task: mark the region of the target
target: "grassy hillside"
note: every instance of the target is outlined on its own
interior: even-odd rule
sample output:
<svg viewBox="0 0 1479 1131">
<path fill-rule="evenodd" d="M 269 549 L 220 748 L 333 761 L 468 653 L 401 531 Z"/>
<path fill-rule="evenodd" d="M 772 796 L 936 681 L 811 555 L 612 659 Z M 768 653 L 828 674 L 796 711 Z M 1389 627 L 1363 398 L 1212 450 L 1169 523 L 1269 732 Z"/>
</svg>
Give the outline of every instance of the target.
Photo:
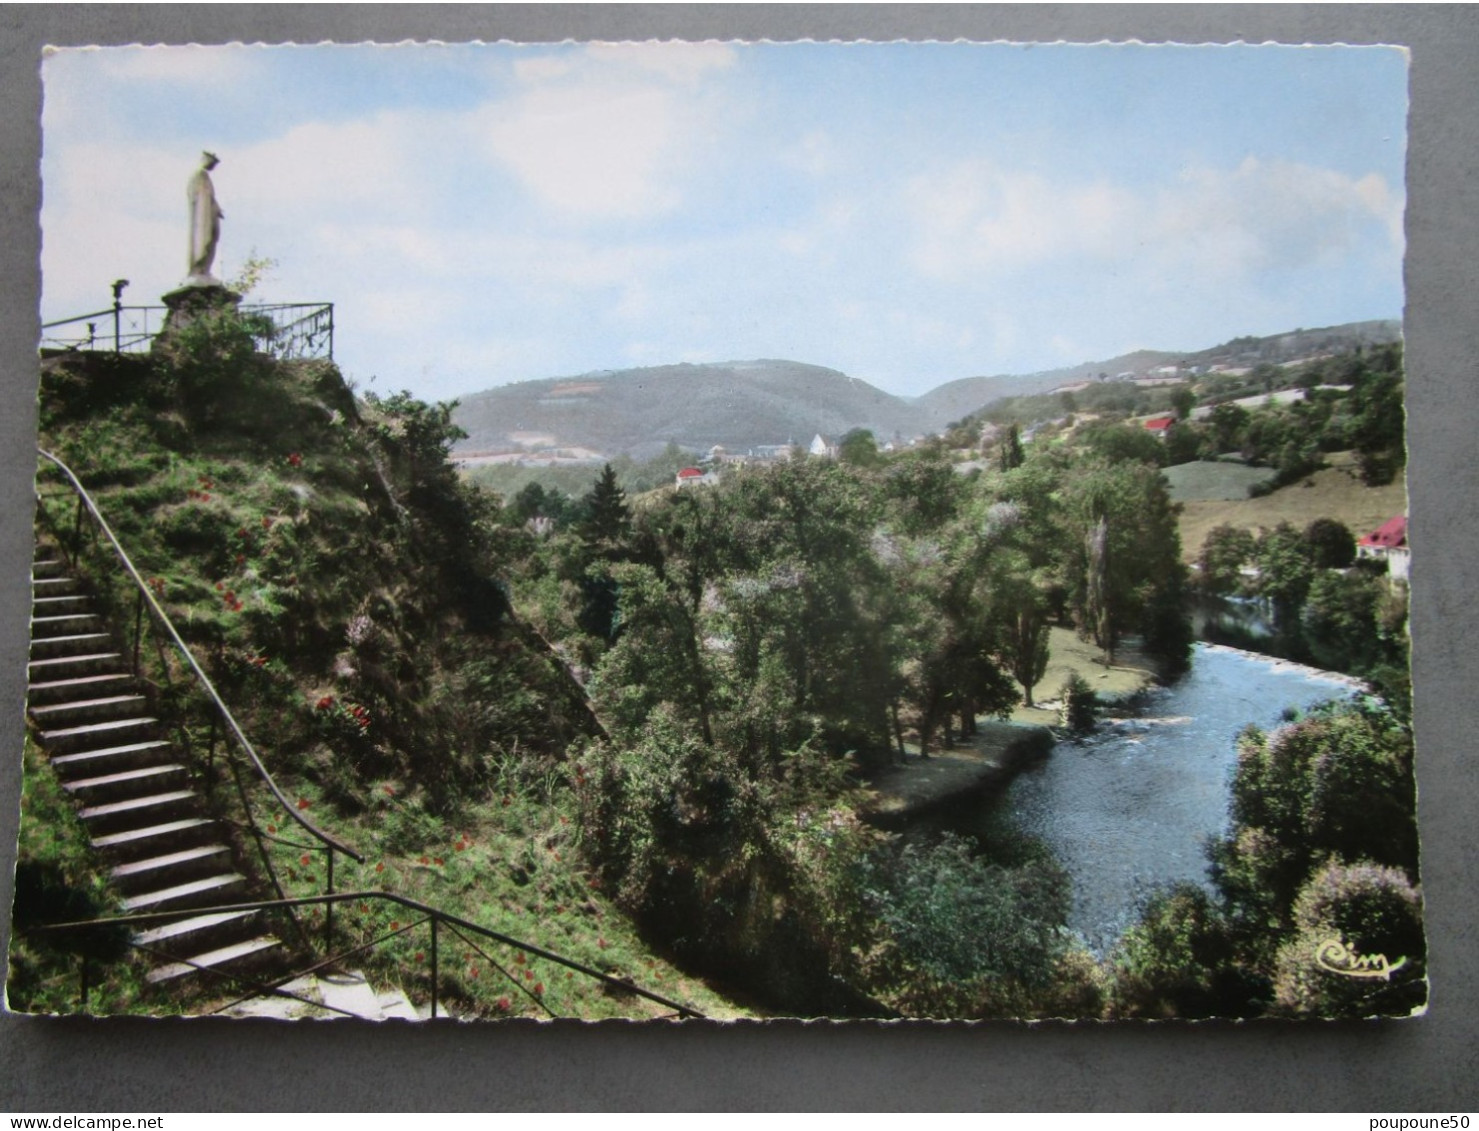
<svg viewBox="0 0 1479 1131">
<path fill-rule="evenodd" d="M 401 397 L 357 400 L 330 363 L 275 363 L 242 346 L 240 327 L 224 324 L 184 336 L 173 352 L 151 358 L 82 356 L 49 360 L 42 375 L 42 442 L 77 470 L 143 575 L 298 808 L 368 857 L 363 866 L 341 859 L 335 887 L 393 890 L 682 999 L 709 1015 L 733 1015 L 734 1006 L 654 953 L 604 897 L 580 862 L 564 753 L 569 742 L 596 730 L 581 692 L 538 636 L 511 613 L 500 578 L 509 554 L 487 496 L 460 482 L 446 454 L 455 435 L 444 409 Z M 648 1008 L 506 947 L 481 955 L 443 933 L 443 994 L 457 1012 L 474 1015 L 646 1016 Z M 355 960 L 418 997 L 425 994 L 427 931 L 418 928 Z M 274 867 L 291 895 L 323 892 L 322 860 L 284 842 L 271 846 Z M 349 944 L 403 927 L 374 902 L 346 909 L 335 919 Z M 258 794 L 258 819 L 269 837 L 292 830 Z M 22 863 L 58 853 L 36 837 L 22 845 Z M 82 863 L 63 857 L 61 872 L 92 880 Z M 43 1008 L 53 990 L 38 973 L 34 1001 Z"/>
<path fill-rule="evenodd" d="M 1389 485 L 1371 488 L 1362 484 L 1352 453 L 1334 453 L 1326 458 L 1330 466 L 1261 498 L 1221 499 L 1184 499 L 1179 522 L 1184 560 L 1194 561 L 1208 532 L 1224 522 L 1257 533 L 1260 527 L 1271 528 L 1286 520 L 1301 530 L 1317 518 L 1328 517 L 1344 523 L 1358 537 L 1373 530 L 1391 517 L 1407 512 L 1405 480 L 1401 478 Z"/>
</svg>

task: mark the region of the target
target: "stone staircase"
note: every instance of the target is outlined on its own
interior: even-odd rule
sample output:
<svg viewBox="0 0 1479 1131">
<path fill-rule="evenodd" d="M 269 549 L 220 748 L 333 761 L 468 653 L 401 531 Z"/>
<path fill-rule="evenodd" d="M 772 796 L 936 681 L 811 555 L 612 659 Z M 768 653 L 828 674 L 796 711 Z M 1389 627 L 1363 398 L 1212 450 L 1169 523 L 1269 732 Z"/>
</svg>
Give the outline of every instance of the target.
<svg viewBox="0 0 1479 1131">
<path fill-rule="evenodd" d="M 197 972 L 196 968 L 243 970 L 270 961 L 281 942 L 264 928 L 255 912 L 215 912 L 208 907 L 250 900 L 245 878 L 236 868 L 228 830 L 213 817 L 148 704 L 119 649 L 77 578 L 68 575 L 65 564 L 42 548 L 33 564 L 33 604 L 27 706 L 35 737 L 63 787 L 74 798 L 93 845 L 107 863 L 122 913 L 200 910 L 140 931 L 132 937 L 154 963 L 146 975 L 149 984 L 167 984 Z"/>
</svg>

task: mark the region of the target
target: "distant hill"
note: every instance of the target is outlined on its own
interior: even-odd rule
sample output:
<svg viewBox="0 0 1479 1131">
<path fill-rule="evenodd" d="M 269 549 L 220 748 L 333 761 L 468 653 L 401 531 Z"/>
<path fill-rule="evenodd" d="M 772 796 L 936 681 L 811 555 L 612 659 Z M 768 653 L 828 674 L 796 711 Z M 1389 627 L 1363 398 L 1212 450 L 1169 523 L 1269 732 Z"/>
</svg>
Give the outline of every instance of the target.
<svg viewBox="0 0 1479 1131">
<path fill-rule="evenodd" d="M 1125 373 L 1142 374 L 1166 364 L 1187 366 L 1281 364 L 1311 356 L 1401 339 L 1401 322 L 1386 320 L 1291 332 L 1262 338 L 1244 337 L 1196 352 L 1140 350 L 1109 359 L 1026 375 L 977 376 L 951 381 L 915 399 L 898 397 L 835 370 L 785 359 L 670 365 L 507 384 L 463 398 L 454 419 L 469 435 L 456 449 L 459 456 L 477 458 L 521 453 L 525 458 L 591 460 L 627 453 L 642 459 L 656 454 L 670 442 L 700 452 L 718 443 L 736 452 L 763 445 L 806 443 L 818 432 L 833 441 L 852 428 L 869 428 L 881 441 L 937 431 L 1003 397 L 1046 392 L 1062 384 Z"/>
<path fill-rule="evenodd" d="M 1356 348 L 1401 340 L 1401 321 L 1377 320 L 1316 329 L 1301 329 L 1266 337 L 1243 337 L 1199 351 L 1179 352 L 1143 349 L 1111 358 L 1032 374 L 972 377 L 948 382 L 913 401 L 936 429 L 981 409 L 994 400 L 1005 397 L 1039 394 L 1069 383 L 1128 373 L 1140 375 L 1166 365 L 1251 367 L 1261 364 L 1285 364 L 1318 354 L 1344 352 Z"/>
<path fill-rule="evenodd" d="M 870 428 L 878 437 L 909 436 L 931 427 L 922 413 L 906 401 L 835 370 L 781 359 L 741 362 L 682 364 L 517 383 L 464 397 L 454 419 L 470 436 L 457 447 L 460 455 L 524 449 L 532 454 L 584 448 L 610 456 L 624 451 L 638 458 L 652 456 L 670 442 L 701 451 L 717 444 L 739 451 L 761 445 L 808 444 L 817 432 L 834 439 L 854 427 Z"/>
</svg>

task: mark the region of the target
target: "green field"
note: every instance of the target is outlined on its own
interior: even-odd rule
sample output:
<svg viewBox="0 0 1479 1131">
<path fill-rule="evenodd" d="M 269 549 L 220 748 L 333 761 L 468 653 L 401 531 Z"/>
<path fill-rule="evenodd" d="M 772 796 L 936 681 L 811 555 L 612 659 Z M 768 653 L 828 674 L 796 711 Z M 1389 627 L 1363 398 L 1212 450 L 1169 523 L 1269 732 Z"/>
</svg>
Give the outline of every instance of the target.
<svg viewBox="0 0 1479 1131">
<path fill-rule="evenodd" d="M 1317 518 L 1328 517 L 1344 523 L 1359 538 L 1394 516 L 1407 512 L 1405 478 L 1383 487 L 1366 487 L 1360 480 L 1353 453 L 1335 453 L 1326 457 L 1329 466 L 1304 479 L 1261 498 L 1223 499 L 1172 495 L 1183 503 L 1179 524 L 1184 560 L 1194 561 L 1208 532 L 1224 522 L 1257 533 L 1259 529 L 1287 521 L 1301 529 Z"/>
<path fill-rule="evenodd" d="M 1248 498 L 1250 487 L 1273 478 L 1274 472 L 1271 468 L 1254 468 L 1240 462 L 1199 460 L 1163 469 L 1163 473 L 1169 485 L 1170 496 L 1174 502 L 1207 501 L 1239 501 Z"/>
</svg>

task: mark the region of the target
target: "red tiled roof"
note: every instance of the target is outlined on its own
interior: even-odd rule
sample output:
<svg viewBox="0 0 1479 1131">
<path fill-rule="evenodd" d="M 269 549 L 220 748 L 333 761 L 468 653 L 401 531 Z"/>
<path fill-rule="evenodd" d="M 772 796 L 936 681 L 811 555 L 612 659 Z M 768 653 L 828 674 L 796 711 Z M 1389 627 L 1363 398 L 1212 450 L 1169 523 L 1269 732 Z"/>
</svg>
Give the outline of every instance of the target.
<svg viewBox="0 0 1479 1131">
<path fill-rule="evenodd" d="M 1407 531 L 1407 516 L 1396 516 L 1385 523 L 1375 531 L 1361 538 L 1357 544 L 1361 546 L 1385 548 L 1398 548 L 1406 545 Z"/>
<path fill-rule="evenodd" d="M 1144 426 L 1148 429 L 1158 431 L 1167 429 L 1176 421 L 1174 416 L 1167 415 L 1150 418 L 1146 421 Z"/>
<path fill-rule="evenodd" d="M 702 477 L 704 473 L 701 469 L 691 467 L 680 470 L 677 474 L 678 478 L 682 479 Z"/>
</svg>

